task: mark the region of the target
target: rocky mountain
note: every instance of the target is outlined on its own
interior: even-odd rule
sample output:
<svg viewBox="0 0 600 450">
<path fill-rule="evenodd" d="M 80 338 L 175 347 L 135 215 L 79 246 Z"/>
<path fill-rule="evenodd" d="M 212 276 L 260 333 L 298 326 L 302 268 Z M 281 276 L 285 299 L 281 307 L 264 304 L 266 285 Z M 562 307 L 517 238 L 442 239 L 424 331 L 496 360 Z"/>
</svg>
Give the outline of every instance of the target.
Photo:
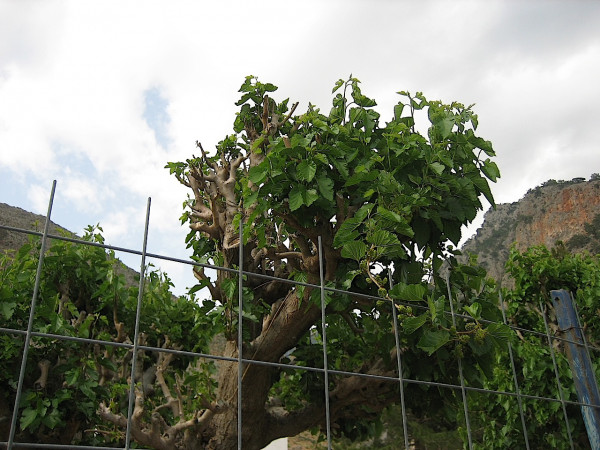
<svg viewBox="0 0 600 450">
<path fill-rule="evenodd" d="M 461 249 L 464 254 L 473 253 L 478 255 L 478 262 L 488 270 L 489 275 L 504 285 L 511 284 L 504 272 L 504 265 L 508 258 L 510 248 L 514 243 L 521 251 L 531 246 L 544 244 L 548 247 L 554 246 L 557 241 L 562 241 L 571 252 L 588 251 L 592 253 L 600 253 L 600 175 L 594 173 L 588 182 L 583 178 L 575 178 L 569 181 L 550 180 L 535 188 L 529 190 L 521 200 L 508 204 L 498 204 L 496 209 L 491 209 L 486 213 L 483 224 L 474 236 L 463 245 Z"/>
<path fill-rule="evenodd" d="M 11 206 L 4 203 L 0 203 L 0 226 L 4 226 L 42 233 L 44 229 L 45 221 L 45 216 L 32 213 L 17 207 Z M 17 249 L 28 242 L 29 234 L 21 232 L 0 228 L 0 253 Z M 120 263 L 119 268 L 119 272 L 123 274 L 128 284 L 134 286 L 138 284 L 139 276 L 138 272 Z M 77 235 L 50 221 L 49 232 L 50 235 L 61 236 L 66 236 L 77 239 Z M 48 249 L 52 244 L 50 239 L 50 243 L 47 246 Z"/>
<path fill-rule="evenodd" d="M 43 216 L 32 213 L 17 207 L 14 207 L 4 203 L 0 203 L 0 225 L 23 229 L 43 233 L 46 218 Z M 0 252 L 12 249 L 18 249 L 28 241 L 28 234 L 0 228 Z M 59 235 L 67 230 L 52 222 L 50 222 L 49 233 L 55 235 Z"/>
</svg>

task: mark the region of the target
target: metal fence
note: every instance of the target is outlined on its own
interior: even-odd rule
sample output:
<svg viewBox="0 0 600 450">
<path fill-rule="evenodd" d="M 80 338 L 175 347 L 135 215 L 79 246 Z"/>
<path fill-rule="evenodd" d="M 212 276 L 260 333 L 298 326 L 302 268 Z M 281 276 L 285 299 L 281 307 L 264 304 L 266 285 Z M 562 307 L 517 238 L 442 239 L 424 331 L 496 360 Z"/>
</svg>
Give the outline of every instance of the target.
<svg viewBox="0 0 600 450">
<path fill-rule="evenodd" d="M 546 329 L 545 334 L 509 324 L 502 301 L 501 300 L 503 322 L 518 333 L 536 336 L 546 341 L 550 352 L 559 394 L 558 398 L 545 397 L 523 392 L 519 386 L 516 364 L 517 357 L 509 343 L 508 350 L 514 390 L 496 390 L 477 388 L 466 384 L 460 359 L 458 363 L 460 384 L 425 381 L 404 377 L 402 354 L 400 346 L 396 305 L 391 303 L 396 348 L 398 377 L 381 376 L 357 372 L 334 370 L 329 368 L 326 318 L 325 313 L 325 291 L 346 294 L 350 292 L 330 288 L 325 286 L 321 253 L 321 241 L 319 237 L 320 286 L 248 272 L 242 270 L 243 250 L 241 245 L 239 270 L 174 258 L 166 255 L 153 254 L 146 251 L 149 224 L 150 202 L 148 198 L 142 250 L 111 246 L 63 236 L 50 235 L 49 227 L 56 183 L 53 182 L 43 233 L 0 225 L 0 229 L 41 236 L 41 248 L 31 303 L 27 330 L 0 327 L 0 333 L 24 336 L 24 345 L 8 441 L 0 442 L 0 448 L 74 448 L 107 449 L 116 447 L 62 445 L 16 442 L 15 435 L 18 425 L 20 400 L 23 390 L 23 382 L 32 338 L 59 340 L 125 348 L 133 351 L 130 380 L 135 380 L 137 353 L 141 351 L 169 353 L 184 356 L 204 358 L 214 361 L 225 361 L 238 363 L 238 418 L 237 422 L 238 448 L 242 448 L 242 389 L 243 365 L 258 364 L 295 370 L 312 371 L 322 374 L 324 378 L 324 404 L 326 419 L 327 448 L 332 448 L 332 437 L 328 385 L 328 376 L 333 375 L 365 377 L 399 384 L 404 443 L 398 443 L 398 448 L 414 448 L 410 440 L 404 391 L 407 384 L 427 385 L 460 392 L 464 411 L 464 421 L 470 450 L 474 446 L 469 407 L 469 395 L 479 394 L 517 400 L 525 445 L 529 450 L 528 422 L 523 405 L 523 401 L 539 401 L 559 404 L 568 432 L 570 448 L 575 448 L 575 443 L 570 431 L 572 421 L 583 421 L 585 416 L 600 414 L 600 404 L 595 396 L 576 400 L 565 397 L 565 380 L 560 377 L 556 358 L 557 342 L 582 350 L 589 357 L 590 353 L 596 355 L 600 349 L 586 342 L 584 333 L 568 338 L 551 335 L 545 307 L 540 305 Z M 245 357 L 240 350 L 238 358 L 159 347 L 140 345 L 139 327 L 147 257 L 211 269 L 234 272 L 238 275 L 239 309 L 238 348 L 242 349 L 242 290 L 245 276 L 279 281 L 320 290 L 321 303 L 322 348 L 324 367 L 304 367 L 288 364 L 258 361 Z M 45 250 L 49 239 L 56 239 L 141 256 L 141 262 L 134 337 L 132 344 L 60 335 L 33 331 L 33 326 Z M 134 383 L 130 381 L 127 426 L 125 434 L 125 449 L 129 449 L 132 443 L 131 430 L 132 413 L 134 405 Z M 598 448 L 598 423 L 592 421 L 587 431 L 592 448 Z M 598 389 L 592 368 L 582 375 L 592 387 Z M 573 405 L 581 408 L 582 414 L 577 417 L 568 417 L 567 405 Z M 456 326 L 456 318 L 471 319 L 457 313 L 450 301 L 451 310 L 447 312 Z M 350 293 L 375 300 L 385 300 L 380 298 L 354 293 Z M 450 282 L 448 282 L 448 296 L 452 298 Z M 581 330 L 581 326 L 578 322 L 573 328 Z M 243 231 L 240 224 L 240 243 Z M 578 380 L 566 380 L 572 384 Z"/>
</svg>

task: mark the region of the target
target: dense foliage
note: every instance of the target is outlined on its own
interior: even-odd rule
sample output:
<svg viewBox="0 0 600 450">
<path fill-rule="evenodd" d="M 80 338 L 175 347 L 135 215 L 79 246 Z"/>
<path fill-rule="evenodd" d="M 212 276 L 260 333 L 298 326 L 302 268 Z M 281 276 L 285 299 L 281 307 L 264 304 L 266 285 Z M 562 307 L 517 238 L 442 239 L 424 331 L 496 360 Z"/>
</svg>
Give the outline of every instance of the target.
<svg viewBox="0 0 600 450">
<path fill-rule="evenodd" d="M 555 399 L 560 399 L 552 358 L 548 344 L 542 310 L 546 310 L 551 334 L 558 337 L 562 336 L 556 324 L 550 297 L 550 290 L 565 289 L 573 294 L 589 345 L 598 348 L 600 343 L 600 257 L 587 254 L 570 254 L 561 242 L 552 251 L 543 246 L 533 247 L 521 253 L 513 248 L 506 268 L 515 281 L 514 289 L 503 291 L 506 309 L 511 325 L 543 333 L 538 335 L 523 331 L 518 333 L 518 339 L 513 342 L 517 380 L 522 394 Z M 471 406 L 478 414 L 476 421 L 484 448 L 526 448 L 518 405 L 516 398 L 472 395 Z M 562 407 L 560 402 L 525 399 L 523 405 L 530 448 L 551 448 L 566 449 L 571 448 Z M 497 353 L 492 376 L 486 381 L 485 386 L 490 389 L 514 392 L 513 374 L 508 352 Z M 578 402 L 570 367 L 563 350 L 564 343 L 553 340 L 554 353 L 556 358 L 565 400 Z M 575 448 L 590 448 L 579 407 L 574 405 L 567 405 L 567 414 Z M 591 357 L 597 378 L 600 374 L 597 350 L 592 350 Z"/>
<path fill-rule="evenodd" d="M 293 116 L 297 106 L 270 98 L 276 87 L 248 76 L 240 89 L 239 111 L 234 122 L 234 134 L 224 138 L 211 156 L 197 143 L 201 155 L 166 166 L 191 191 L 182 220 L 191 226 L 188 242 L 197 261 L 237 268 L 239 263 L 239 225 L 243 224 L 243 270 L 320 285 L 318 246 L 321 238 L 325 287 L 378 296 L 383 301 L 326 291 L 329 365 L 334 369 L 397 377 L 392 313 L 400 316 L 406 375 L 417 379 L 457 381 L 457 355 L 467 358 L 471 382 L 480 383 L 480 369 L 487 369 L 494 347 L 509 335 L 501 325 L 483 326 L 479 319 L 499 320 L 495 294 L 482 282 L 469 279 L 479 275 L 455 266 L 452 300 L 461 299 L 462 312 L 472 318 L 469 328 L 463 319 L 454 326 L 447 312 L 451 300 L 438 269 L 452 251 L 447 242 L 459 242 L 462 226 L 472 220 L 481 208 L 480 195 L 494 203 L 487 181 L 499 177 L 491 144 L 476 135 L 477 116 L 461 103 L 446 104 L 403 92 L 390 120 L 384 126 L 373 100 L 362 93 L 358 79 L 338 80 L 333 90 L 333 105 L 327 115 L 311 104 L 301 116 Z M 249 276 L 244 281 L 245 341 L 244 354 L 263 361 L 286 362 L 292 348 L 294 364 L 322 367 L 319 291 Z M 244 417 L 250 417 L 244 442 L 253 447 L 253 430 L 269 428 L 275 438 L 324 424 L 323 375 L 308 371 L 268 370 L 259 365 L 246 368 L 244 389 L 255 397 L 244 403 Z M 333 432 L 357 438 L 369 434 L 381 409 L 399 399 L 397 383 L 377 383 L 358 377 L 334 376 L 330 378 Z M 228 356 L 238 356 L 235 342 L 237 277 L 223 271 L 211 279 L 203 269 L 196 269 L 199 287 L 207 287 L 216 307 L 223 313 L 223 331 L 228 340 Z M 429 388 L 428 395 L 407 395 L 416 410 L 429 411 L 451 392 Z M 233 370 L 219 373 L 219 386 L 235 389 Z M 454 421 L 453 402 L 444 400 L 439 414 Z M 221 417 L 226 423 L 234 420 L 235 398 Z M 413 302 L 414 306 L 391 307 L 390 301 Z M 276 398 L 281 409 L 269 408 L 269 398 Z M 231 399 L 233 392 L 222 391 L 220 395 Z M 423 391 L 413 385 L 407 390 Z"/>
<path fill-rule="evenodd" d="M 499 177 L 491 144 L 476 135 L 477 115 L 460 103 L 445 104 L 402 91 L 389 122 L 383 124 L 374 100 L 364 95 L 356 78 L 336 82 L 332 107 L 327 115 L 311 104 L 304 114 L 294 116 L 297 106 L 270 98 L 276 87 L 248 76 L 243 84 L 232 134 L 219 143 L 214 154 L 208 154 L 198 142 L 200 156 L 166 166 L 191 191 L 181 220 L 192 228 L 186 240 L 195 261 L 231 269 L 213 271 L 199 265 L 193 269 L 198 281 L 188 298 L 171 298 L 167 276 L 151 272 L 145 282 L 141 344 L 205 352 L 216 335 L 224 341 L 218 353 L 233 361 L 239 356 L 237 330 L 243 325 L 243 357 L 259 361 L 289 364 L 289 368 L 246 363 L 242 379 L 243 448 L 261 448 L 274 439 L 309 429 L 326 429 L 323 373 L 298 368 L 324 366 L 319 284 L 325 285 L 328 367 L 340 372 L 328 375 L 332 433 L 354 440 L 376 434 L 382 410 L 400 400 L 394 316 L 398 319 L 404 378 L 459 384 L 458 365 L 462 360 L 465 378 L 471 386 L 481 386 L 492 373 L 496 350 L 504 347 L 511 333 L 501 322 L 497 293 L 480 268 L 459 265 L 452 255 L 464 226 L 481 210 L 480 195 L 494 203 L 488 183 Z M 41 384 L 36 367 L 29 365 L 21 419 L 21 437 L 32 439 L 121 442 L 126 418 L 126 384 L 132 349 L 36 338 L 30 360 L 44 362 L 48 378 Z M 133 440 L 155 448 L 237 448 L 237 363 L 225 360 L 216 364 L 145 350 L 141 352 L 132 429 Z M 53 246 L 45 263 L 35 330 L 120 342 L 131 342 L 137 289 L 124 284 L 111 253 L 98 248 L 59 243 Z M 34 245 L 3 261 L 1 314 L 11 328 L 24 329 L 35 258 Z M 404 385 L 411 414 L 451 425 L 464 422 L 459 391 L 414 383 Z M 23 342 L 2 334 L 3 394 L 9 406 L 14 394 L 17 354 Z M 238 324 L 239 260 L 243 270 L 243 324 Z M 341 374 L 355 372 L 387 377 L 392 381 Z M 439 271 L 447 259 L 450 290 Z M 103 238 L 91 228 L 85 238 L 99 242 Z M 460 317 L 448 314 L 451 304 Z"/>
<path fill-rule="evenodd" d="M 124 442 L 124 429 L 108 422 L 98 412 L 100 404 L 113 414 L 126 414 L 132 349 L 34 336 L 31 344 L 20 407 L 20 429 L 16 435 L 16 441 L 26 442 L 93 445 Z M 124 269 L 112 254 L 99 247 L 59 241 L 53 241 L 44 260 L 40 289 L 33 330 L 54 335 L 95 339 L 116 343 L 132 344 L 138 293 L 138 286 L 126 285 Z M 150 270 L 145 283 L 140 328 L 142 344 L 155 347 L 184 348 L 193 351 L 207 351 L 210 324 L 206 308 L 183 298 L 173 298 L 169 291 L 172 284 L 166 275 Z M 144 392 L 145 407 L 171 420 L 175 411 L 162 405 L 177 391 L 186 398 L 186 411 L 194 411 L 194 404 L 200 408 L 202 396 L 211 397 L 215 384 L 209 375 L 214 371 L 209 364 L 196 362 L 190 365 L 191 359 L 141 351 L 138 357 L 136 380 Z M 0 319 L 3 327 L 26 331 L 39 251 L 39 242 L 32 241 L 11 255 L 0 255 Z M 0 413 L 3 419 L 0 438 L 6 441 L 14 402 L 25 336 L 0 333 Z M 91 243 L 104 243 L 99 228 L 89 226 L 83 239 Z"/>
</svg>

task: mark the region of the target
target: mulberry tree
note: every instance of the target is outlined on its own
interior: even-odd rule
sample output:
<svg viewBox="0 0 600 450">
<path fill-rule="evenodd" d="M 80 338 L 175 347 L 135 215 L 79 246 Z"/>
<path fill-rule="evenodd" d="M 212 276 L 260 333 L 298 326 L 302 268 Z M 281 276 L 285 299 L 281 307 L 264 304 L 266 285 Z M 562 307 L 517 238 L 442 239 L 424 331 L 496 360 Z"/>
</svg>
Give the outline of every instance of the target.
<svg viewBox="0 0 600 450">
<path fill-rule="evenodd" d="M 477 322 L 466 330 L 457 330 L 443 311 L 448 308 L 448 292 L 437 272 L 461 236 L 461 227 L 470 222 L 481 208 L 481 195 L 494 204 L 488 182 L 499 176 L 491 143 L 476 135 L 477 116 L 463 104 L 428 101 L 423 95 L 401 92 L 391 118 L 384 126 L 374 100 L 362 93 L 358 79 L 338 80 L 333 90 L 333 105 L 327 114 L 312 104 L 300 115 L 297 103 L 274 100 L 275 86 L 250 76 L 243 82 L 232 134 L 217 144 L 215 152 L 207 152 L 198 141 L 196 157 L 166 165 L 179 182 L 191 189 L 181 221 L 189 224 L 188 244 L 196 261 L 238 270 L 242 247 L 242 271 L 273 276 L 280 279 L 246 276 L 243 281 L 243 358 L 323 368 L 320 290 L 291 284 L 287 280 L 320 285 L 319 249 L 321 245 L 326 308 L 329 369 L 398 377 L 392 311 L 400 316 L 400 339 L 407 375 L 430 381 L 456 372 L 457 356 L 474 358 L 473 367 L 489 366 L 493 344 L 507 334 L 499 325 L 486 329 Z M 250 448 L 260 448 L 272 440 L 326 424 L 323 373 L 254 364 L 244 365 L 242 388 L 243 442 Z M 388 404 L 399 401 L 399 384 L 364 377 L 333 374 L 328 381 L 332 431 L 356 437 L 368 432 L 369 424 Z M 226 341 L 224 355 L 237 358 L 238 279 L 234 271 L 218 271 L 215 277 L 200 267 L 193 269 L 199 284 L 195 289 L 207 288 L 210 299 L 203 302 L 215 306 Z M 237 363 L 220 363 L 216 401 L 220 406 L 205 435 L 210 448 L 233 448 L 237 440 Z M 474 284 L 459 267 L 454 276 L 463 281 L 458 290 L 467 312 L 479 320 L 482 311 L 497 320 L 496 308 L 482 308 L 481 303 L 494 303 L 479 276 Z M 431 396 L 406 399 L 418 409 L 446 394 L 431 389 Z M 415 307 L 403 305 L 391 309 L 391 302 L 414 302 Z M 419 110 L 430 125 L 416 123 Z M 478 341 L 470 347 L 467 343 L 472 336 Z"/>
</svg>

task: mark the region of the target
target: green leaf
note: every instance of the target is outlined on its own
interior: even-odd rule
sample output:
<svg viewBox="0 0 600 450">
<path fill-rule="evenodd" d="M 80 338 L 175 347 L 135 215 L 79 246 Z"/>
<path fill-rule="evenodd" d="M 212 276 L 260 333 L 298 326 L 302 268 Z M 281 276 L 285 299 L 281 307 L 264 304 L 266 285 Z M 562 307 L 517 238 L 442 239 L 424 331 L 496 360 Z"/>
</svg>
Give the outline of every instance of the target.
<svg viewBox="0 0 600 450">
<path fill-rule="evenodd" d="M 495 345 L 502 348 L 505 347 L 514 335 L 512 330 L 507 325 L 499 323 L 492 323 L 485 328 L 487 334 Z"/>
<path fill-rule="evenodd" d="M 256 190 L 255 191 L 251 191 L 249 194 L 244 197 L 244 205 L 247 207 L 254 205 L 257 202 L 258 198 L 259 192 L 260 191 Z"/>
<path fill-rule="evenodd" d="M 363 221 L 356 217 L 357 216 L 347 219 L 343 222 L 335 236 L 333 244 L 335 248 L 338 248 L 346 242 L 353 240 L 359 235 L 359 232 L 355 229 L 360 226 Z"/>
<path fill-rule="evenodd" d="M 486 159 L 481 167 L 482 172 L 485 174 L 487 178 L 494 182 L 500 177 L 500 173 L 498 168 L 496 164 L 488 158 L 489 159 Z"/>
<path fill-rule="evenodd" d="M 371 182 L 377 179 L 379 175 L 379 171 L 376 170 L 372 170 L 368 172 L 362 172 L 356 173 L 347 179 L 345 186 L 348 187 L 364 182 Z"/>
<path fill-rule="evenodd" d="M 309 206 L 316 201 L 319 197 L 316 190 L 314 189 L 307 189 L 309 190 L 304 190 L 303 195 L 303 199 L 305 206 Z"/>
<path fill-rule="evenodd" d="M 364 242 L 360 241 L 350 241 L 352 242 L 345 243 L 342 248 L 341 252 L 341 256 L 345 258 L 349 258 L 360 262 L 365 255 L 367 250 L 367 246 Z"/>
<path fill-rule="evenodd" d="M 96 399 L 96 394 L 93 390 L 92 388 L 96 386 L 98 384 L 95 382 L 87 382 L 85 383 L 80 385 L 79 388 L 89 399 L 94 400 Z"/>
<path fill-rule="evenodd" d="M 389 293 L 391 297 L 403 301 L 425 301 L 425 296 L 427 292 L 427 288 L 420 284 L 409 284 L 399 283 L 391 289 Z"/>
<path fill-rule="evenodd" d="M 463 307 L 466 312 L 472 317 L 477 320 L 481 318 L 481 314 L 482 308 L 480 303 L 474 302 L 474 303 L 470 305 L 466 305 Z"/>
<path fill-rule="evenodd" d="M 59 410 L 54 408 L 55 409 L 52 409 L 50 413 L 44 416 L 42 420 L 42 424 L 51 429 L 53 429 L 62 422 Z"/>
<path fill-rule="evenodd" d="M 332 158 L 331 162 L 340 174 L 342 177 L 346 178 L 349 176 L 348 163 L 345 161 L 338 160 L 334 158 Z"/>
<path fill-rule="evenodd" d="M 334 183 L 329 177 L 328 179 L 325 175 L 321 175 L 316 178 L 318 189 L 321 195 L 326 199 L 330 201 L 334 201 Z"/>
<path fill-rule="evenodd" d="M 354 270 L 347 272 L 344 274 L 344 278 L 341 284 L 342 289 L 347 290 L 351 289 L 352 282 L 356 276 L 362 273 L 362 271 L 360 270 Z"/>
<path fill-rule="evenodd" d="M 410 226 L 403 217 L 398 214 L 397 213 L 387 209 L 382 206 L 378 206 L 377 210 L 377 214 L 386 221 L 386 228 L 390 229 L 395 232 L 409 237 L 414 237 L 414 232 Z"/>
<path fill-rule="evenodd" d="M 485 197 L 492 206 L 495 207 L 495 202 L 489 186 L 487 181 L 483 177 L 477 176 L 470 177 L 470 178 L 474 186 L 479 189 L 479 190 Z"/>
<path fill-rule="evenodd" d="M 303 193 L 306 189 L 300 185 L 296 185 L 291 189 L 289 196 L 289 206 L 291 211 L 294 211 L 300 208 L 304 203 Z"/>
<path fill-rule="evenodd" d="M 315 153 L 313 156 L 314 159 L 326 165 L 329 164 L 329 160 L 328 160 L 327 156 L 322 153 Z"/>
<path fill-rule="evenodd" d="M 332 90 L 332 94 L 336 92 L 344 83 L 344 81 L 343 79 L 339 79 L 335 84 Z"/>
<path fill-rule="evenodd" d="M 430 356 L 441 347 L 446 344 L 450 339 L 450 335 L 448 331 L 442 330 L 436 331 L 426 330 L 416 346 L 429 354 Z"/>
<path fill-rule="evenodd" d="M 442 139 L 444 139 L 448 137 L 451 133 L 454 125 L 454 120 L 451 119 L 453 118 L 446 117 L 444 118 L 436 121 L 434 125 L 435 127 L 439 132 Z"/>
<path fill-rule="evenodd" d="M 252 142 L 251 149 L 252 152 L 258 153 L 262 153 L 262 149 L 260 149 L 260 146 L 264 143 L 265 139 L 265 137 L 266 136 L 262 135 L 256 139 Z"/>
<path fill-rule="evenodd" d="M 474 145 L 482 150 L 489 156 L 494 156 L 495 154 L 491 142 L 483 139 L 483 138 L 472 135 L 471 137 L 470 135 L 469 142 L 470 142 Z"/>
<path fill-rule="evenodd" d="M 291 141 L 291 146 L 294 147 L 300 146 L 301 147 L 306 147 L 310 145 L 310 139 L 305 137 L 298 133 L 297 133 L 292 136 Z"/>
<path fill-rule="evenodd" d="M 312 161 L 307 160 L 303 160 L 297 167 L 296 171 L 299 179 L 309 182 L 313 179 L 316 173 L 316 164 Z"/>
<path fill-rule="evenodd" d="M 442 223 L 444 223 L 444 233 L 450 241 L 457 245 L 462 237 L 461 230 L 462 223 L 456 220 L 446 220 Z"/>
<path fill-rule="evenodd" d="M 80 368 L 75 368 L 65 373 L 65 382 L 70 386 L 74 385 L 77 381 L 81 372 Z"/>
<path fill-rule="evenodd" d="M 402 322 L 402 328 L 406 334 L 411 334 L 425 324 L 427 320 L 427 314 L 423 314 L 416 317 L 409 317 L 405 318 Z"/>
<path fill-rule="evenodd" d="M 228 278 L 224 279 L 221 283 L 221 288 L 223 291 L 226 297 L 230 300 L 234 299 L 236 291 L 237 291 L 238 284 L 237 277 L 235 278 Z"/>
<path fill-rule="evenodd" d="M 248 172 L 248 177 L 251 182 L 255 184 L 259 184 L 264 181 L 267 176 L 268 172 L 268 168 L 264 165 L 260 164 L 251 168 Z"/>
<path fill-rule="evenodd" d="M 429 166 L 437 175 L 441 175 L 445 169 L 445 166 L 437 162 L 436 162 L 429 164 Z"/>
<path fill-rule="evenodd" d="M 387 246 L 400 243 L 398 238 L 388 231 L 379 229 L 372 233 L 367 236 L 367 241 L 372 244 L 376 246 Z"/>
<path fill-rule="evenodd" d="M 266 92 L 273 92 L 277 90 L 279 88 L 271 83 L 266 83 L 262 85 L 264 86 L 263 87 Z"/>
<path fill-rule="evenodd" d="M 370 213 L 373 208 L 375 205 L 371 203 L 368 203 L 364 205 L 355 213 L 354 218 L 362 222 Z"/>
<path fill-rule="evenodd" d="M 394 116 L 396 120 L 399 120 L 401 118 L 404 105 L 403 103 L 399 102 L 398 104 L 394 106 Z"/>
<path fill-rule="evenodd" d="M 11 302 L 3 301 L 0 304 L 0 311 L 7 321 L 8 320 L 9 320 L 12 316 L 17 305 L 15 302 Z"/>
<path fill-rule="evenodd" d="M 21 429 L 24 430 L 32 424 L 36 419 L 38 415 L 38 411 L 30 408 L 27 408 L 23 410 L 20 421 Z"/>
<path fill-rule="evenodd" d="M 445 298 L 442 296 L 440 296 L 436 299 L 430 296 L 427 300 L 429 308 L 429 312 L 431 317 L 432 323 L 439 324 L 444 318 Z"/>
</svg>

